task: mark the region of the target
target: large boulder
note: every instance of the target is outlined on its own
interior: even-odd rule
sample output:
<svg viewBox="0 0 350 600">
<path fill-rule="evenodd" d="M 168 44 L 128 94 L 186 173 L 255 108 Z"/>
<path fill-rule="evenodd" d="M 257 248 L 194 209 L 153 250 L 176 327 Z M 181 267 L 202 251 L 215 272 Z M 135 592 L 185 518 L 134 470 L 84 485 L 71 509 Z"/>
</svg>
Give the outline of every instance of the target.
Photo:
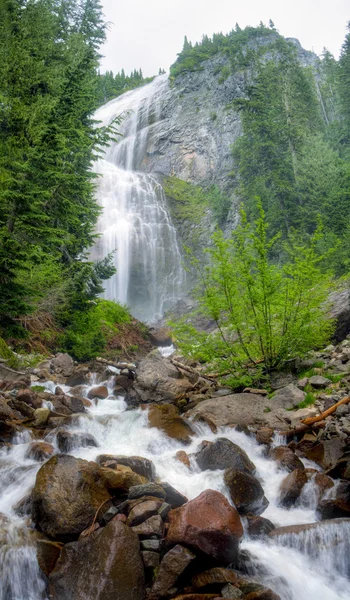
<svg viewBox="0 0 350 600">
<path fill-rule="evenodd" d="M 339 460 L 343 455 L 345 444 L 341 438 L 338 437 L 330 440 L 323 440 L 310 448 L 305 450 L 305 454 L 308 459 L 314 461 L 326 471 L 330 471 L 335 468 Z"/>
<path fill-rule="evenodd" d="M 51 360 L 51 367 L 55 373 L 61 374 L 65 377 L 71 376 L 74 370 L 74 362 L 72 358 L 68 354 L 64 353 L 59 353 Z"/>
<path fill-rule="evenodd" d="M 254 476 L 249 473 L 230 468 L 225 471 L 224 479 L 225 483 L 229 490 L 231 498 L 239 514 L 244 515 L 250 514 L 259 515 L 266 509 L 269 503 L 264 494 L 264 491 L 259 481 Z"/>
<path fill-rule="evenodd" d="M 216 427 L 231 425 L 248 426 L 252 425 L 257 426 L 262 426 L 267 425 L 277 429 L 281 429 L 285 428 L 282 417 L 272 404 L 273 400 L 260 395 L 248 393 L 239 393 L 221 397 L 217 397 L 202 401 L 193 408 L 185 413 L 185 417 L 193 419 L 200 417 L 206 420 L 210 420 Z"/>
<path fill-rule="evenodd" d="M 190 564 L 197 556 L 187 548 L 186 548 L 181 545 L 177 545 L 166 553 L 162 561 L 158 572 L 149 596 L 148 595 L 148 600 L 158 600 L 164 597 L 171 588 L 175 586 L 176 582 Z"/>
<path fill-rule="evenodd" d="M 189 422 L 179 415 L 178 409 L 173 404 L 163 404 L 161 405 L 153 405 L 148 408 L 148 418 L 150 427 L 155 427 L 161 430 L 169 437 L 177 440 L 185 444 L 189 444 L 191 441 L 191 437 L 195 434 Z"/>
<path fill-rule="evenodd" d="M 130 467 L 132 471 L 146 478 L 152 482 L 155 478 L 156 473 L 154 463 L 149 459 L 143 457 L 135 456 L 113 455 L 99 455 L 96 460 L 99 465 L 104 467 L 115 468 L 119 465 L 122 465 Z"/>
<path fill-rule="evenodd" d="M 281 482 L 280 490 L 279 503 L 285 507 L 289 507 L 293 505 L 299 498 L 301 493 L 304 486 L 308 480 L 305 470 L 299 469 L 295 469 Z"/>
<path fill-rule="evenodd" d="M 269 457 L 276 462 L 280 468 L 288 470 L 290 473 L 296 469 L 304 470 L 304 466 L 302 462 L 295 454 L 293 450 L 285 446 L 278 446 L 270 450 Z"/>
<path fill-rule="evenodd" d="M 169 546 L 179 544 L 201 551 L 225 564 L 232 562 L 237 559 L 238 545 L 243 534 L 243 530 L 239 515 L 235 508 L 231 506 L 225 497 L 217 491 L 206 490 L 196 498 L 179 508 L 170 511 L 168 516 L 169 524 L 166 541 Z"/>
<path fill-rule="evenodd" d="M 67 455 L 56 455 L 47 461 L 38 471 L 35 484 L 32 493 L 32 518 L 36 524 L 48 537 L 63 541 L 68 541 L 76 539 L 82 531 L 91 525 L 96 513 L 103 503 L 107 502 L 110 498 L 105 481 L 97 464 Z"/>
<path fill-rule="evenodd" d="M 346 481 L 341 481 L 335 490 L 334 498 L 322 499 L 317 506 L 317 516 L 323 520 L 325 519 L 350 518 L 350 482 Z"/>
<path fill-rule="evenodd" d="M 76 542 L 66 544 L 63 549 L 54 569 L 49 578 L 52 596 L 57 600 L 145 600 L 144 570 L 139 549 L 139 541 L 137 535 L 128 527 L 119 521 L 113 519 L 107 526 Z"/>
<path fill-rule="evenodd" d="M 300 390 L 295 384 L 290 384 L 278 390 L 270 400 L 271 404 L 274 408 L 291 409 L 296 408 L 300 402 L 304 400 L 306 396 L 306 393 Z"/>
<path fill-rule="evenodd" d="M 56 439 L 59 450 L 63 453 L 67 453 L 71 452 L 74 448 L 85 447 L 97 447 L 98 444 L 94 436 L 88 433 L 84 432 L 74 432 L 62 430 L 57 433 Z"/>
<path fill-rule="evenodd" d="M 165 358 L 157 351 L 152 351 L 147 357 L 140 361 L 136 374 L 136 378 L 134 384 L 134 388 L 142 402 L 167 402 L 176 400 L 180 398 L 193 387 L 192 383 L 180 373 L 178 369 L 172 364 L 170 360 Z"/>
<path fill-rule="evenodd" d="M 251 462 L 245 451 L 237 445 L 225 438 L 219 438 L 213 442 L 206 441 L 202 443 L 199 450 L 195 455 L 198 466 L 203 470 L 209 470 L 226 469 L 230 468 L 252 474 L 255 473 L 256 469 L 255 465 Z"/>
<path fill-rule="evenodd" d="M 345 290 L 333 292 L 330 296 L 331 305 L 330 316 L 335 319 L 336 324 L 336 328 L 334 333 L 334 337 L 335 341 L 340 342 L 345 339 L 345 338 L 350 331 L 350 289 L 345 289 Z"/>
</svg>

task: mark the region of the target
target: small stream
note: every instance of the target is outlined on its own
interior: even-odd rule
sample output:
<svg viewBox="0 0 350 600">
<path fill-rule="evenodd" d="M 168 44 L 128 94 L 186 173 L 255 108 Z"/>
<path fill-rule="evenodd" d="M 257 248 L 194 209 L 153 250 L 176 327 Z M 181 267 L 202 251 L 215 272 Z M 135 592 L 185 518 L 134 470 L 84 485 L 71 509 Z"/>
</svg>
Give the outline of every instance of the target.
<svg viewBox="0 0 350 600">
<path fill-rule="evenodd" d="M 300 535 L 288 534 L 271 539 L 255 540 L 244 537 L 242 547 L 251 557 L 251 574 L 257 580 L 272 588 L 285 600 L 350 600 L 350 523 L 323 524 Z M 223 471 L 200 471 L 192 456 L 190 470 L 175 458 L 176 451 L 185 448 L 178 442 L 170 439 L 157 429 L 148 427 L 147 412 L 140 410 L 127 410 L 123 398 L 112 396 L 113 376 L 107 383 L 111 394 L 107 399 L 95 401 L 85 414 L 77 418 L 70 430 L 93 434 L 100 447 L 78 448 L 70 453 L 74 456 L 92 461 L 100 454 L 138 455 L 151 459 L 155 464 L 157 475 L 191 499 L 210 487 L 230 498 L 223 480 Z M 27 432 L 17 437 L 10 449 L 2 448 L 0 455 L 0 600 L 46 600 L 46 587 L 37 563 L 35 549 L 35 532 L 28 516 L 19 517 L 13 509 L 28 493 L 34 485 L 36 474 L 42 464 L 25 457 L 32 437 Z M 260 480 L 270 503 L 263 515 L 278 526 L 312 523 L 317 520 L 315 511 L 317 498 L 312 480 L 307 486 L 298 505 L 290 510 L 277 505 L 279 487 L 287 472 L 279 471 L 274 462 L 264 457 L 262 448 L 251 438 L 230 428 L 221 428 L 215 435 L 208 427 L 196 425 L 197 434 L 186 451 L 190 456 L 203 440 L 214 440 L 219 437 L 226 437 L 244 449 L 257 467 L 256 475 Z M 56 433 L 52 430 L 45 439 L 56 447 Z M 47 391 L 54 391 L 55 383 L 46 382 Z M 60 385 L 68 394 L 70 389 Z"/>
</svg>

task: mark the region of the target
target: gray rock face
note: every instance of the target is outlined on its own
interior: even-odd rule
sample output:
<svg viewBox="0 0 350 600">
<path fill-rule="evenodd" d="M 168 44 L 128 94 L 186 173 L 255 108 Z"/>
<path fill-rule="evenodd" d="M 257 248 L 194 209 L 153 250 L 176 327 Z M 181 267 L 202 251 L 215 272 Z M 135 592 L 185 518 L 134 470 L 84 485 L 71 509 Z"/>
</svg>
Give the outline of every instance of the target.
<svg viewBox="0 0 350 600">
<path fill-rule="evenodd" d="M 203 470 L 229 469 L 230 468 L 250 474 L 254 474 L 256 469 L 254 464 L 250 460 L 246 452 L 237 445 L 225 438 L 220 438 L 213 442 L 203 442 L 199 450 L 195 456 L 198 466 Z"/>
<path fill-rule="evenodd" d="M 293 384 L 291 384 L 281 389 L 271 398 L 271 402 L 274 407 L 277 408 L 289 409 L 297 407 L 299 403 L 305 399 L 306 394 Z"/>
</svg>

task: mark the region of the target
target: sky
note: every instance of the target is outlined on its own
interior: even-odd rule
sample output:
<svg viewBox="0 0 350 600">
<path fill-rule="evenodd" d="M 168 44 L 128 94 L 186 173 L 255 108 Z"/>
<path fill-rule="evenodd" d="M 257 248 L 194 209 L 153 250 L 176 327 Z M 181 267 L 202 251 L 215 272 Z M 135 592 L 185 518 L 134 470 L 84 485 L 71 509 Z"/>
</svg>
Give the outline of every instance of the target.
<svg viewBox="0 0 350 600">
<path fill-rule="evenodd" d="M 191 42 L 200 41 L 203 34 L 211 35 L 218 32 L 227 33 L 238 23 L 242 28 L 248 25 L 256 26 L 262 21 L 267 26 L 271 18 L 280 33 L 286 37 L 298 38 L 305 49 L 321 54 L 324 46 L 338 58 L 346 33 L 346 26 L 350 19 L 350 0 L 148 0 L 101 0 L 106 20 L 109 22 L 107 41 L 102 48 L 103 59 L 101 65 L 101 71 L 111 70 L 115 73 L 124 68 L 126 73 L 141 68 L 145 77 L 157 74 L 160 67 L 168 70 L 182 48 L 185 34 Z"/>
</svg>

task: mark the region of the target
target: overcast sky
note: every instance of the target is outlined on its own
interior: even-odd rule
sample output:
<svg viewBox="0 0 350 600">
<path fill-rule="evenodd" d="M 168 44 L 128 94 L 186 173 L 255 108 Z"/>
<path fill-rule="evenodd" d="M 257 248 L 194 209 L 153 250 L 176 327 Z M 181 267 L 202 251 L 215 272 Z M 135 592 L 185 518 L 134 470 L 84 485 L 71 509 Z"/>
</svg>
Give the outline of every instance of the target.
<svg viewBox="0 0 350 600">
<path fill-rule="evenodd" d="M 281 34 L 287 37 L 297 37 L 305 48 L 320 54 L 325 47 L 338 57 L 346 32 L 346 26 L 350 18 L 350 0 L 146 0 L 101 0 L 106 19 L 110 24 L 107 41 L 103 48 L 102 71 L 109 70 L 116 72 L 124 68 L 126 72 L 141 67 L 145 76 L 157 74 L 159 67 L 166 69 L 175 61 L 177 53 L 181 51 L 185 34 L 193 42 L 200 41 L 203 34 L 211 35 L 216 32 L 228 33 L 234 26 L 237 21 L 242 28 L 248 25 L 258 25 L 261 20 L 267 25 L 270 17 Z"/>
</svg>

